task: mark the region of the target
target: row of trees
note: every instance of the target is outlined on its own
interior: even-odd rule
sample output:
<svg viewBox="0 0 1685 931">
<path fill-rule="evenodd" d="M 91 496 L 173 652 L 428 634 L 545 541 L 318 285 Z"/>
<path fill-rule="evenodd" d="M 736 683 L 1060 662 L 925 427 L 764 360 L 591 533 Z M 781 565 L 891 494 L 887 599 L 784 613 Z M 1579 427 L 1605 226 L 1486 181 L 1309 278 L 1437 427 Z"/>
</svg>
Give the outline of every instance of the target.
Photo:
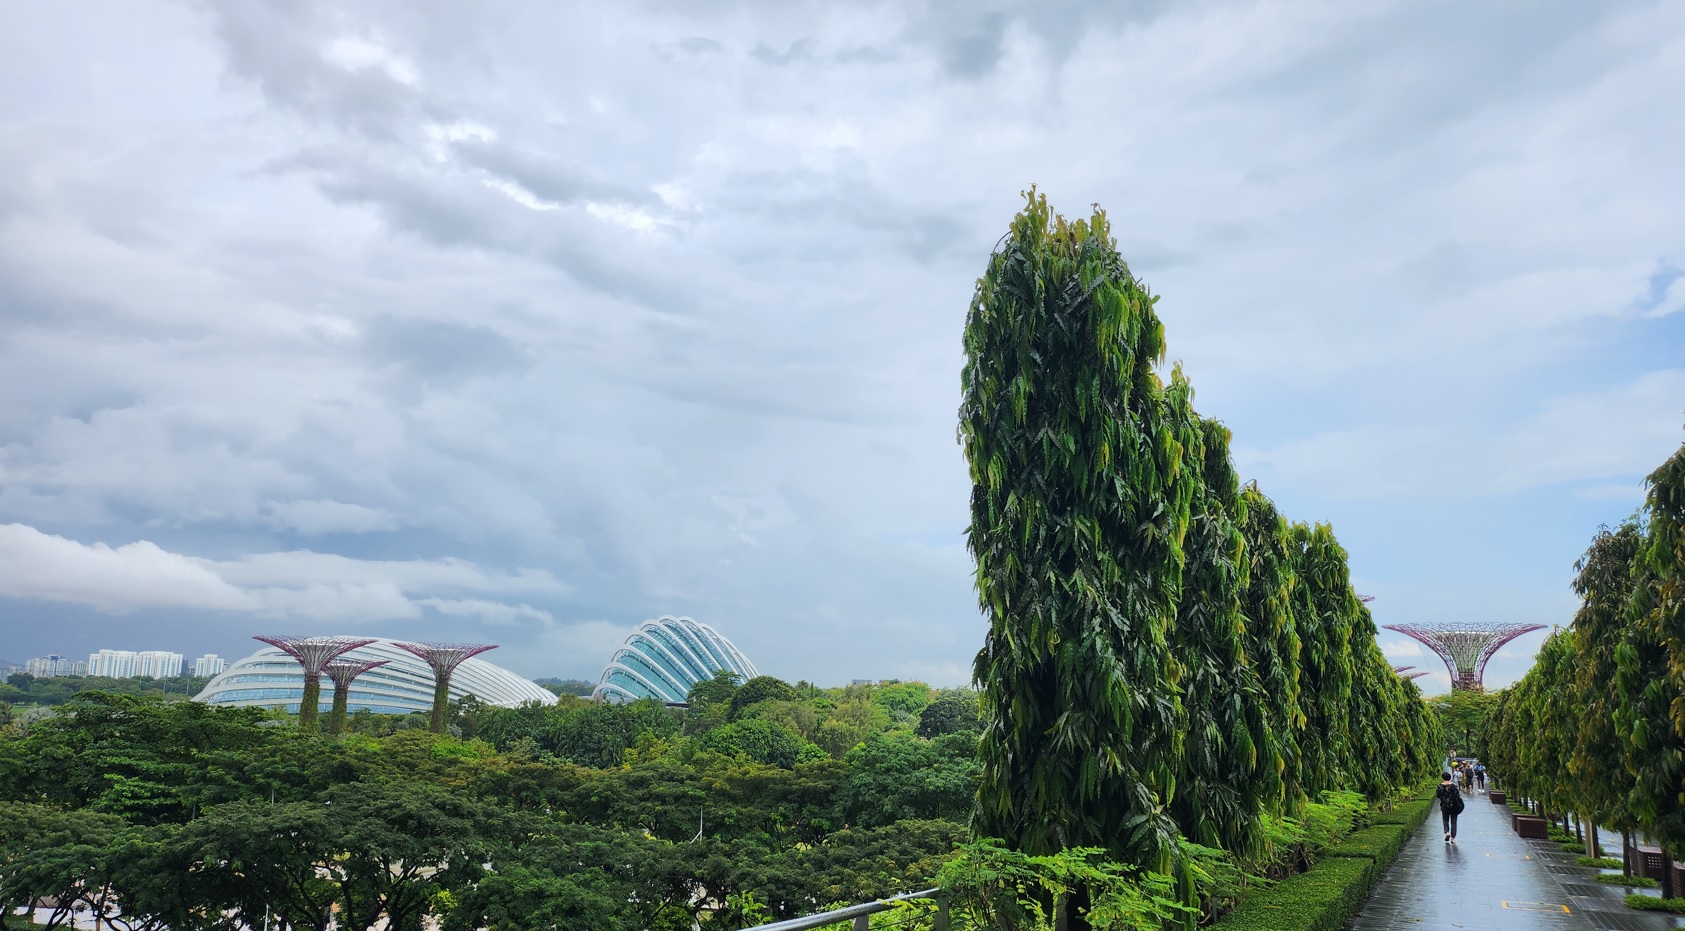
<svg viewBox="0 0 1685 931">
<path fill-rule="evenodd" d="M 1329 527 L 1288 522 L 1255 486 L 1240 487 L 1230 455 L 1228 429 L 1194 411 L 1192 388 L 1179 367 L 1159 378 L 1166 343 L 1155 300 L 1117 252 L 1104 211 L 1070 223 L 1032 190 L 979 280 L 967 322 L 960 431 L 973 482 L 969 541 L 989 636 L 975 663 L 985 722 L 980 748 L 983 780 L 975 827 L 1033 855 L 1075 847 L 1102 847 L 1121 862 L 1169 873 L 1183 839 L 1247 856 L 1260 851 L 1265 816 L 1297 812 L 1307 797 L 1348 786 L 1378 798 L 1430 771 L 1440 745 L 1416 687 L 1395 674 L 1375 643 L 1375 624 L 1351 586 L 1346 554 Z"/>
<path fill-rule="evenodd" d="M 1685 652 L 1685 446 L 1649 476 L 1646 504 L 1638 513 L 1615 528 L 1602 528 L 1578 563 L 1574 588 L 1582 601 L 1569 628 L 1551 633 L 1525 677 L 1495 698 L 1488 752 L 1492 766 L 1513 789 L 1554 812 L 1574 812 L 1592 828 L 1588 853 L 1596 844 L 1596 825 L 1644 833 L 1660 844 L 1666 861 L 1685 849 Z M 1664 881 L 1672 895 L 1670 868 Z"/>
<path fill-rule="evenodd" d="M 118 927 L 227 931 L 242 926 L 296 929 L 387 927 L 413 931 L 434 920 L 447 929 L 731 929 L 928 885 L 962 842 L 978 779 L 976 694 L 913 683 L 825 690 L 764 677 L 740 684 L 724 676 L 698 685 L 688 711 L 649 702 L 612 706 L 564 696 L 556 706 L 490 707 L 468 699 L 453 708 L 446 736 L 429 733 L 424 717 L 352 716 L 369 727 L 335 738 L 291 726 L 278 712 L 89 692 L 43 720 L 0 727 L 0 928 L 19 921 L 12 908 L 49 901 L 52 919 L 65 923 L 78 908 Z"/>
</svg>

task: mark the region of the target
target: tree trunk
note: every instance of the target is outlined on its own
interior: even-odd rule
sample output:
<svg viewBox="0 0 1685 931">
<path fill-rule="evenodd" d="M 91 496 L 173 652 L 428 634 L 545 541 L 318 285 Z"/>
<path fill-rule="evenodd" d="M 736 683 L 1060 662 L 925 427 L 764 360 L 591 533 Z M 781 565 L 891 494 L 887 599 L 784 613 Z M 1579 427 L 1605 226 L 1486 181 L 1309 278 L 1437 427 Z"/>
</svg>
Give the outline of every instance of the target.
<svg viewBox="0 0 1685 931">
<path fill-rule="evenodd" d="M 1624 877 L 1632 877 L 1632 846 L 1631 831 L 1623 828 L 1622 835 L 1622 871 Z"/>
<path fill-rule="evenodd" d="M 1587 855 L 1593 857 L 1600 857 L 1601 853 L 1597 828 L 1595 817 L 1588 825 L 1589 841 L 1586 850 Z"/>
<path fill-rule="evenodd" d="M 1658 841 L 1662 870 L 1661 889 L 1663 898 L 1674 898 L 1678 892 L 1675 888 L 1673 862 L 1671 858 L 1669 849 L 1666 844 Z"/>
</svg>

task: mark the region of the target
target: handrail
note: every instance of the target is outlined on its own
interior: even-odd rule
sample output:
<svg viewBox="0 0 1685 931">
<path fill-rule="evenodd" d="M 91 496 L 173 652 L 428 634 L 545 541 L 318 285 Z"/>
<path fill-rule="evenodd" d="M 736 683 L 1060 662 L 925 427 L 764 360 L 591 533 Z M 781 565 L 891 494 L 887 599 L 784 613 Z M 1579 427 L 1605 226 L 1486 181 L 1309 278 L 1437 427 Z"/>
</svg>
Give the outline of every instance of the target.
<svg viewBox="0 0 1685 931">
<path fill-rule="evenodd" d="M 948 925 L 947 897 L 937 887 L 820 913 L 774 922 L 755 927 L 747 931 L 808 931 L 843 921 L 853 919 L 854 931 L 868 931 L 870 915 L 890 910 L 895 903 L 921 899 L 935 900 L 937 907 L 931 931 L 947 931 Z"/>
</svg>

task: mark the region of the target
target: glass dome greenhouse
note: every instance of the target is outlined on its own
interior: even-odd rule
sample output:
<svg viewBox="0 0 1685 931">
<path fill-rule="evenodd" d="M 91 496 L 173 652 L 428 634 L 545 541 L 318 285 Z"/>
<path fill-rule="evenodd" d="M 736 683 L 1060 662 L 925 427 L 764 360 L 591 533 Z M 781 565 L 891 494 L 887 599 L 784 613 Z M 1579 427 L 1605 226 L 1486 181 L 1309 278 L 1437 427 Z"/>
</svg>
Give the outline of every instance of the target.
<svg viewBox="0 0 1685 931">
<path fill-rule="evenodd" d="M 346 653 L 342 658 L 351 661 L 388 660 L 387 664 L 359 675 L 352 683 L 348 696 L 348 710 L 368 709 L 381 714 L 403 714 L 432 708 L 434 673 L 421 659 L 395 646 L 393 641 L 382 639 Z M 303 671 L 297 660 L 271 645 L 228 665 L 224 672 L 213 678 L 194 700 L 218 705 L 279 707 L 297 714 L 304 690 Z M 451 679 L 450 696 L 454 702 L 470 694 L 486 704 L 513 707 L 532 701 L 553 705 L 557 700 L 553 694 L 520 675 L 480 659 L 468 659 L 459 666 Z M 334 687 L 326 675 L 321 682 L 320 710 L 324 713 L 331 709 Z"/>
<path fill-rule="evenodd" d="M 731 671 L 745 680 L 759 675 L 753 664 L 731 642 L 712 627 L 688 617 L 664 616 L 643 622 L 613 655 L 601 673 L 593 698 L 611 701 L 632 701 L 644 698 L 655 698 L 665 702 L 684 702 L 692 686 L 722 671 Z"/>
</svg>

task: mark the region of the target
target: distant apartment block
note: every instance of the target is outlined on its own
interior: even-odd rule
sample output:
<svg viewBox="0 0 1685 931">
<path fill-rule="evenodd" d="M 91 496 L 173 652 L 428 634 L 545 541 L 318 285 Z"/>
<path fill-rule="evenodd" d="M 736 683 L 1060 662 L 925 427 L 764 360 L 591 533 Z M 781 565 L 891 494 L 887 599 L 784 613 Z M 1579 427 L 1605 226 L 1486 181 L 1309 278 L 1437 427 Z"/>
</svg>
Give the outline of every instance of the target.
<svg viewBox="0 0 1685 931">
<path fill-rule="evenodd" d="M 183 654 L 161 651 L 123 651 L 107 649 L 91 654 L 87 663 L 87 675 L 120 678 L 146 677 L 161 678 L 177 677 L 181 675 L 183 664 Z"/>
<path fill-rule="evenodd" d="M 87 674 L 87 664 L 56 654 L 50 654 L 46 656 L 29 660 L 25 665 L 25 672 L 39 678 L 49 678 L 59 676 L 81 676 Z"/>
<path fill-rule="evenodd" d="M 226 660 L 214 654 L 207 654 L 198 658 L 194 661 L 193 672 L 194 677 L 206 678 L 213 677 L 222 673 L 226 667 Z"/>
</svg>

